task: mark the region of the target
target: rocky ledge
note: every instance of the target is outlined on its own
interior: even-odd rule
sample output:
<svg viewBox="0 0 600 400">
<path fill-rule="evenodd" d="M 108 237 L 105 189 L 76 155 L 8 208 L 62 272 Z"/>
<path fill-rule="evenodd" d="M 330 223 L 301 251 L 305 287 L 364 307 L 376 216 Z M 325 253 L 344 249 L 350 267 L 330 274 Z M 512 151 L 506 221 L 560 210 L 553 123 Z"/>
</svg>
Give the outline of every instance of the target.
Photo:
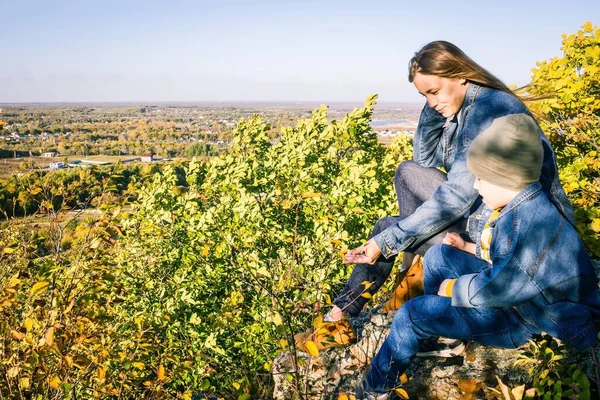
<svg viewBox="0 0 600 400">
<path fill-rule="evenodd" d="M 388 334 L 395 312 L 384 314 L 372 311 L 363 313 L 357 318 L 351 321 L 359 338 L 355 344 L 340 348 L 335 348 L 322 351 L 315 358 L 303 352 L 285 352 L 274 360 L 273 372 L 275 387 L 273 398 L 281 400 L 300 399 L 338 399 L 339 395 L 353 393 L 369 364 Z M 416 358 L 407 373 L 408 380 L 403 386 L 411 399 L 437 399 L 452 400 L 505 398 L 493 392 L 491 388 L 498 388 L 498 378 L 511 389 L 526 383 L 527 388 L 532 387 L 532 380 L 525 366 L 514 365 L 519 355 L 525 352 L 524 348 L 512 350 L 492 348 L 469 342 L 465 351 L 461 356 L 447 359 L 437 358 Z M 577 363 L 587 374 L 595 387 L 597 372 L 592 359 L 592 351 L 581 352 L 565 349 L 568 364 Z M 600 350 L 596 349 L 596 354 L 600 360 Z"/>
</svg>

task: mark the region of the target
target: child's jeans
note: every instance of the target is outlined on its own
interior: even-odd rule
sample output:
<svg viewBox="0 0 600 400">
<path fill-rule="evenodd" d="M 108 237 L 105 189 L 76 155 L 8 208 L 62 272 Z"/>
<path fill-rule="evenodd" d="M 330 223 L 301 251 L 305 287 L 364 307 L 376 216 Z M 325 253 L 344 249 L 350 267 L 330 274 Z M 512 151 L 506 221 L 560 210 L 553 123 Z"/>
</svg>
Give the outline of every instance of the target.
<svg viewBox="0 0 600 400">
<path fill-rule="evenodd" d="M 406 370 L 419 348 L 419 340 L 438 336 L 476 342 L 494 347 L 515 348 L 523 344 L 535 334 L 541 333 L 536 327 L 526 323 L 512 308 L 468 308 L 451 306 L 451 297 L 441 297 L 436 294 L 443 280 L 458 277 L 465 274 L 478 272 L 485 268 L 490 267 L 488 263 L 469 254 L 445 245 L 436 245 L 427 252 L 424 261 L 425 295 L 412 299 L 399 309 L 393 321 L 389 335 L 373 360 L 366 378 L 366 390 L 373 392 L 384 392 L 395 387 L 399 375 Z"/>
</svg>

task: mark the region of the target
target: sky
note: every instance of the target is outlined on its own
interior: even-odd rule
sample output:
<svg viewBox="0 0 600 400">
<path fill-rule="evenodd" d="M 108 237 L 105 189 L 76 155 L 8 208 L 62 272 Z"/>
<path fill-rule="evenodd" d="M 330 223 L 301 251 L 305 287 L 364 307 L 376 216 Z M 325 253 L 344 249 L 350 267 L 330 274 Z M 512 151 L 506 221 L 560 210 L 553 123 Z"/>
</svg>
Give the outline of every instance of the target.
<svg viewBox="0 0 600 400">
<path fill-rule="evenodd" d="M 411 1 L 295 0 L 132 1 L 126 0 L 0 0 L 0 103 L 41 102 L 189 102 L 197 101 L 351 102 L 364 100 L 369 94 L 378 93 L 380 102 L 422 102 L 419 94 L 407 80 L 407 62 L 420 47 L 433 40 L 447 40 L 457 45 L 468 55 L 508 84 L 525 85 L 536 62 L 560 55 L 561 33 L 575 33 L 587 20 L 600 25 L 600 0 Z"/>
</svg>

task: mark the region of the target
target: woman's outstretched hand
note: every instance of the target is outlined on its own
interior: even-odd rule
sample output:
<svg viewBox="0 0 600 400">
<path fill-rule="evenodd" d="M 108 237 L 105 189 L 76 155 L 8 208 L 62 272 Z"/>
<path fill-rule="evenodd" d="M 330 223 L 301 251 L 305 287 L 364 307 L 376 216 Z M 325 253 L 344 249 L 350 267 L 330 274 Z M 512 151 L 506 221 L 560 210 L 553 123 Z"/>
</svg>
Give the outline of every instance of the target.
<svg viewBox="0 0 600 400">
<path fill-rule="evenodd" d="M 381 253 L 381 251 L 375 241 L 370 240 L 358 247 L 347 252 L 344 258 L 344 264 L 374 264 L 378 258 Z"/>
</svg>

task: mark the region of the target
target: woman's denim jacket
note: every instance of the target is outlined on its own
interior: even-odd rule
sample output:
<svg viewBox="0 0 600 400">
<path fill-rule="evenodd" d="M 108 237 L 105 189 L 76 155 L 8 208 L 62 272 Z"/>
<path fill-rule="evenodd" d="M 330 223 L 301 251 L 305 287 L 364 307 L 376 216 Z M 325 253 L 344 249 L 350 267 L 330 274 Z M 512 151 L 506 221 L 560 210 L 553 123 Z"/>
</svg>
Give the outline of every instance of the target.
<svg viewBox="0 0 600 400">
<path fill-rule="evenodd" d="M 595 344 L 598 336 L 592 320 L 600 316 L 600 296 L 594 267 L 575 229 L 548 199 L 538 181 L 523 190 L 503 209 L 498 217 L 489 224 L 492 230 L 492 241 L 490 245 L 491 266 L 478 273 L 464 275 L 458 278 L 453 288 L 452 305 L 462 307 L 514 307 L 524 324 L 531 324 L 577 349 L 584 349 Z M 479 239 L 492 209 L 483 206 L 468 219 L 469 234 L 477 244 L 477 256 L 480 252 Z"/>
<path fill-rule="evenodd" d="M 460 122 L 456 117 L 449 123 L 437 112 L 426 105 L 422 111 L 414 139 L 414 161 L 423 167 L 443 167 L 447 172 L 448 179 L 436 190 L 431 198 L 424 203 L 411 215 L 377 235 L 373 238 L 386 258 L 393 256 L 407 248 L 416 246 L 445 229 L 460 219 L 466 216 L 478 197 L 478 192 L 473 188 L 474 177 L 466 168 L 466 154 L 471 142 L 497 118 L 508 115 L 520 113 L 530 114 L 524 105 L 515 97 L 505 92 L 469 83 L 462 107 Z M 548 194 L 551 201 L 567 219 L 574 226 L 574 216 L 572 208 L 560 184 L 553 152 L 547 139 L 541 129 L 539 130 L 544 146 L 544 161 L 540 180 L 543 190 Z"/>
</svg>

